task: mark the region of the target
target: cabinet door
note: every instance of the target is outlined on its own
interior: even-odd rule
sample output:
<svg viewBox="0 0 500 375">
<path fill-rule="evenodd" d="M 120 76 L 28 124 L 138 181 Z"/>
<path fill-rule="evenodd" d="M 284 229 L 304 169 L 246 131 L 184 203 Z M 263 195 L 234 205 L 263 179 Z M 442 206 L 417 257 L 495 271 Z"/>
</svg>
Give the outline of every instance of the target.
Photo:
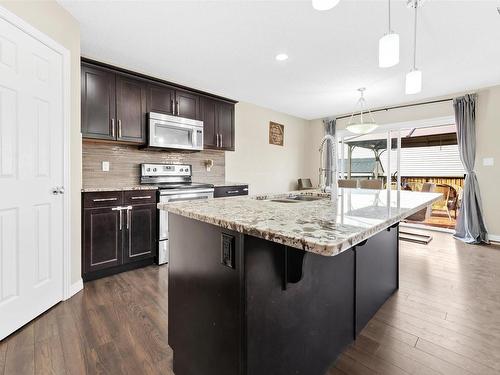
<svg viewBox="0 0 500 375">
<path fill-rule="evenodd" d="M 123 259 L 124 263 L 131 262 L 155 256 L 156 250 L 156 219 L 157 209 L 155 204 L 150 204 L 146 205 L 135 205 L 129 210 L 124 212 L 127 216 L 125 225 L 126 229 L 123 251 Z"/>
<path fill-rule="evenodd" d="M 199 119 L 199 96 L 185 91 L 176 90 L 175 95 L 175 102 L 176 106 L 175 113 L 178 116 L 193 119 Z"/>
<path fill-rule="evenodd" d="M 216 121 L 217 113 L 217 102 L 213 99 L 202 97 L 200 101 L 200 108 L 201 120 L 203 121 L 204 135 L 204 148 L 217 148 L 217 125 Z"/>
<path fill-rule="evenodd" d="M 111 206 L 106 208 L 84 209 L 83 234 L 83 257 L 84 273 L 95 271 L 115 266 L 120 265 L 122 260 L 122 248 L 121 211 L 112 208 Z"/>
<path fill-rule="evenodd" d="M 234 151 L 234 104 L 227 103 L 223 102 L 218 102 L 218 111 L 217 116 L 219 139 L 219 148 L 221 149 Z"/>
<path fill-rule="evenodd" d="M 147 112 L 155 112 L 172 115 L 174 114 L 175 93 L 174 89 L 167 86 L 162 86 L 149 84 L 147 90 Z"/>
<path fill-rule="evenodd" d="M 116 138 L 115 109 L 115 74 L 105 70 L 98 69 L 84 65 L 81 66 L 81 123 L 82 137 L 87 138 L 113 140 Z"/>
<path fill-rule="evenodd" d="M 145 83 L 141 81 L 128 78 L 128 77 L 117 75 L 116 80 L 116 106 L 117 128 L 117 140 L 137 143 L 141 144 L 146 142 L 146 90 Z"/>
</svg>

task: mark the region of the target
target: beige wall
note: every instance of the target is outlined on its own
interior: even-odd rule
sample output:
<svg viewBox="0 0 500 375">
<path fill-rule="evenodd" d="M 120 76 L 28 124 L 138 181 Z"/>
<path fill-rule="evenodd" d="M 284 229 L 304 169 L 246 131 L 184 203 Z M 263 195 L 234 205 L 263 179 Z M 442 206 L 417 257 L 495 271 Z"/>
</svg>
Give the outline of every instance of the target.
<svg viewBox="0 0 500 375">
<path fill-rule="evenodd" d="M 70 165 L 71 171 L 71 188 L 69 192 L 71 201 L 71 248 L 72 252 L 71 279 L 73 283 L 79 281 L 81 277 L 81 248 L 80 233 L 81 229 L 80 216 L 81 164 L 80 108 L 80 34 L 79 25 L 76 20 L 55 1 L 6 1 L 0 0 L 0 5 L 12 12 L 69 50 L 71 54 L 71 127 L 70 135 L 71 139 L 70 145 L 71 155 Z"/>
<path fill-rule="evenodd" d="M 478 99 L 476 111 L 476 140 L 477 144 L 476 155 L 476 170 L 481 192 L 486 223 L 489 234 L 496 237 L 491 239 L 500 240 L 500 197 L 499 193 L 500 179 L 500 85 L 495 87 L 481 90 L 478 91 Z M 494 166 L 483 166 L 483 158 L 494 157 Z"/>
<path fill-rule="evenodd" d="M 249 183 L 250 194 L 255 194 L 269 192 L 279 192 L 296 189 L 297 179 L 301 177 L 312 177 L 306 169 L 307 143 L 309 121 L 274 111 L 251 104 L 245 103 L 237 103 L 235 113 L 235 152 L 226 152 L 226 179 L 229 181 Z M 269 145 L 269 121 L 277 122 L 284 125 L 284 146 Z"/>
<path fill-rule="evenodd" d="M 498 240 L 500 239 L 500 199 L 498 193 L 498 186 L 500 186 L 500 86 L 477 90 L 478 102 L 476 110 L 476 134 L 477 138 L 476 169 L 480 187 L 487 228 L 490 234 Z M 434 104 L 398 109 L 375 113 L 374 118 L 380 124 L 389 124 L 401 122 L 429 119 L 454 115 L 452 101 Z M 316 142 L 320 141 L 322 134 L 322 120 L 312 120 L 311 127 L 317 130 L 311 130 L 311 134 L 315 134 Z M 483 160 L 487 157 L 494 157 L 495 166 L 483 166 Z M 344 129 L 349 119 L 338 120 L 338 129 Z M 319 160 L 311 159 L 309 169 L 318 168 Z M 446 97 L 455 97 L 464 93 L 458 93 Z M 428 100 L 442 99 L 440 98 L 433 98 Z"/>
</svg>

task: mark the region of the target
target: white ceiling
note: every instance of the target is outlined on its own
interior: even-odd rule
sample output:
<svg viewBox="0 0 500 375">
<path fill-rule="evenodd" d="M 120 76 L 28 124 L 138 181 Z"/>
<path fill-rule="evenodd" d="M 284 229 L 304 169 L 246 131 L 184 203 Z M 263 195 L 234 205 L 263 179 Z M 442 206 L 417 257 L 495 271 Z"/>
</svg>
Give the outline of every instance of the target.
<svg viewBox="0 0 500 375">
<path fill-rule="evenodd" d="M 336 8 L 326 12 L 315 11 L 307 1 L 77 1 L 59 0 L 62 5 L 81 23 L 82 55 L 137 71 L 241 101 L 245 101 L 308 119 L 353 111 L 358 95 L 356 88 L 365 86 L 368 105 L 372 107 L 391 105 L 500 84 L 500 16 L 497 11 L 500 1 L 450 1 L 426 0 L 420 12 L 417 66 L 423 71 L 423 92 L 410 96 L 404 95 L 404 76 L 411 66 L 412 27 L 413 13 L 406 6 L 406 0 L 393 0 L 393 29 L 401 35 L 401 61 L 398 66 L 387 69 L 378 68 L 378 40 L 387 30 L 387 1 L 368 1 L 342 0 Z M 285 52 L 291 57 L 285 62 L 274 61 L 278 52 Z"/>
</svg>

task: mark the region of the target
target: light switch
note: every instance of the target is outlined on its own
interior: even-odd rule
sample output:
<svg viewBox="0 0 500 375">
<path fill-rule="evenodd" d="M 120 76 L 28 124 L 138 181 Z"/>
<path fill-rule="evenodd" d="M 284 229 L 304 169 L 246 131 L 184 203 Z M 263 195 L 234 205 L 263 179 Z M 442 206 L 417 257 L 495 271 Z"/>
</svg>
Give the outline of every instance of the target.
<svg viewBox="0 0 500 375">
<path fill-rule="evenodd" d="M 109 161 L 102 161 L 102 171 L 105 172 L 109 172 L 110 168 L 110 164 Z"/>
<path fill-rule="evenodd" d="M 494 166 L 494 158 L 492 157 L 486 157 L 488 158 L 483 158 L 483 166 Z"/>
</svg>

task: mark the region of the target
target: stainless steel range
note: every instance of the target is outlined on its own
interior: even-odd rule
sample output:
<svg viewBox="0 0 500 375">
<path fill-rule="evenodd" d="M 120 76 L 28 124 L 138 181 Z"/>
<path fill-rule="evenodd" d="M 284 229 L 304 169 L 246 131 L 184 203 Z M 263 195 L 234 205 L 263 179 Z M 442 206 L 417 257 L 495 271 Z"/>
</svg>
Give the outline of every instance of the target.
<svg viewBox="0 0 500 375">
<path fill-rule="evenodd" d="M 141 184 L 152 184 L 158 186 L 158 203 L 192 200 L 213 198 L 214 186 L 210 184 L 196 183 L 192 181 L 192 169 L 191 165 L 174 164 L 141 164 Z M 159 219 L 158 242 L 158 264 L 163 264 L 168 262 L 169 254 L 169 248 L 168 241 L 169 237 L 168 230 L 168 212 L 159 209 L 158 214 Z"/>
</svg>

